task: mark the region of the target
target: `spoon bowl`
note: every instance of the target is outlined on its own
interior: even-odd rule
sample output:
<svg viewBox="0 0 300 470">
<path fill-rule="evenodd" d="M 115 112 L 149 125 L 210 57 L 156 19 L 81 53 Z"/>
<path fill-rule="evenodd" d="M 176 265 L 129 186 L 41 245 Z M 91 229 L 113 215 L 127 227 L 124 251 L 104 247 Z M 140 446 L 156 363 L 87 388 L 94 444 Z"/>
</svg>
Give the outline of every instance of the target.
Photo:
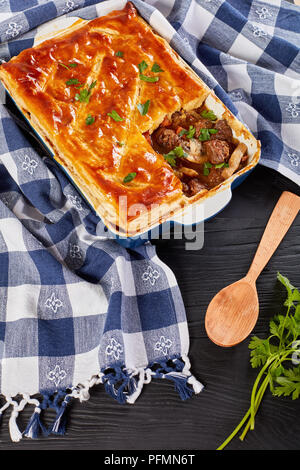
<svg viewBox="0 0 300 470">
<path fill-rule="evenodd" d="M 226 347 L 234 346 L 245 339 L 251 332 L 255 325 L 258 317 L 259 309 L 259 305 L 256 287 L 256 280 L 259 275 L 268 262 L 289 229 L 300 209 L 300 197 L 290 192 L 283 192 L 273 211 L 266 227 L 250 268 L 246 276 L 240 280 L 224 288 L 213 298 L 208 307 L 205 319 L 205 325 L 208 336 L 212 341 L 218 345 Z"/>
<path fill-rule="evenodd" d="M 224 288 L 215 295 L 208 307 L 205 319 L 205 326 L 208 337 L 220 346 L 227 347 L 233 346 L 244 340 L 250 333 L 254 327 L 258 318 L 259 308 L 258 296 L 255 284 L 250 283 L 246 278 L 244 278 Z"/>
</svg>

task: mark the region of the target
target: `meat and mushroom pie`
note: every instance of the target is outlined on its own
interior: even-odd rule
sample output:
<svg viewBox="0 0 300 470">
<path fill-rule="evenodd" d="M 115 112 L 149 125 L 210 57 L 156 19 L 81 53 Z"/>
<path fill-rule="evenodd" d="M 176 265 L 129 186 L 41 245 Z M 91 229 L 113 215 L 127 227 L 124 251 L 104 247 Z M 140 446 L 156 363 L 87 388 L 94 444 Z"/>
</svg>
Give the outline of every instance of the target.
<svg viewBox="0 0 300 470">
<path fill-rule="evenodd" d="M 0 67 L 0 77 L 9 93 L 37 132 L 50 148 L 55 159 L 64 169 L 108 227 L 117 233 L 128 235 L 144 231 L 190 204 L 194 203 L 245 165 L 259 153 L 259 145 L 247 129 L 236 119 L 163 38 L 158 35 L 140 16 L 129 1 L 123 10 L 115 11 L 91 21 L 80 21 L 36 46 L 25 50 Z"/>
</svg>

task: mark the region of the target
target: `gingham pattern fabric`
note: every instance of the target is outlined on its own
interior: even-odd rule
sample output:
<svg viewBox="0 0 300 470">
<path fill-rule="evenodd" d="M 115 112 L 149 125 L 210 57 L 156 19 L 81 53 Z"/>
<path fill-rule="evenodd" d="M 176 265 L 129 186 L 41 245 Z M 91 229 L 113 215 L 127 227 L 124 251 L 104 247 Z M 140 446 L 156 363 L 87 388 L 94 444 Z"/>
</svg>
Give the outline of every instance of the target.
<svg viewBox="0 0 300 470">
<path fill-rule="evenodd" d="M 154 377 L 171 379 L 183 400 L 201 391 L 202 385 L 190 374 L 188 357 L 189 339 L 184 306 L 174 275 L 156 256 L 155 248 L 149 243 L 133 250 L 126 249 L 107 237 L 103 225 L 55 163 L 32 145 L 30 134 L 23 132 L 10 113 L 11 106 L 7 103 L 0 106 L 0 360 L 0 415 L 11 405 L 10 433 L 13 440 L 18 441 L 22 436 L 37 437 L 39 432 L 61 434 L 64 430 L 63 412 L 71 398 L 87 399 L 89 387 L 97 383 L 103 383 L 107 392 L 121 403 L 133 403 L 141 392 L 143 385 Z M 0 27 L 2 40 L 11 40 L 2 44 L 2 57 L 16 53 L 14 47 L 21 49 L 32 45 L 33 31 L 12 41 L 19 32 L 35 26 L 37 21 L 48 20 L 52 16 L 64 13 L 65 2 L 57 1 L 54 9 L 54 2 L 43 2 L 33 10 L 27 10 Z M 35 405 L 32 417 L 25 430 L 19 430 L 15 418 L 27 403 Z M 54 422 L 46 429 L 41 420 L 41 410 L 50 407 L 55 408 L 57 413 Z M 32 3 L 10 1 L 10 7 L 13 13 L 18 6 L 29 7 Z M 98 14 L 95 8 L 82 11 L 90 17 Z M 39 401 L 32 397 L 39 392 L 44 397 Z M 2 8 L 9 5 L 1 1 Z"/>
<path fill-rule="evenodd" d="M 27 437 L 37 437 L 38 431 L 60 433 L 64 431 L 63 412 L 71 398 L 88 399 L 88 389 L 96 383 L 103 383 L 107 391 L 120 402 L 133 403 L 152 376 L 171 379 L 183 400 L 203 388 L 190 373 L 188 357 L 189 339 L 183 303 L 173 274 L 157 257 L 151 243 L 133 250 L 125 250 L 113 240 L 106 240 L 104 227 L 57 166 L 33 145 L 31 135 L 21 130 L 22 124 L 11 117 L 9 107 L 0 106 L 0 345 L 0 390 L 4 398 L 0 414 L 11 405 L 10 432 L 13 440 L 19 440 L 23 436 L 16 423 L 16 417 L 27 403 L 36 406 L 24 433 Z M 134 0 L 135 4 L 145 19 L 170 41 L 172 45 L 218 95 L 234 113 L 239 112 L 243 120 L 262 142 L 262 163 L 277 169 L 299 183 L 299 87 L 299 8 L 276 0 L 267 3 L 255 1 L 187 0 Z M 0 59 L 7 60 L 32 44 L 41 24 L 64 14 L 91 19 L 102 13 L 102 3 L 94 0 L 0 0 Z M 57 414 L 52 425 L 46 430 L 40 418 L 41 410 L 50 406 L 56 408 Z M 125 2 L 114 0 L 108 3 L 121 8 Z M 38 392 L 44 396 L 40 402 L 32 397 Z M 22 394 L 20 401 L 13 398 L 18 394 Z"/>
<path fill-rule="evenodd" d="M 135 4 L 144 18 L 158 30 L 216 93 L 235 114 L 237 114 L 262 143 L 262 154 L 260 163 L 278 171 L 300 185 L 300 39 L 300 7 L 283 0 L 144 0 L 134 0 Z M 98 15 L 97 4 L 103 3 L 96 0 L 0 0 L 0 58 L 7 60 L 25 48 L 31 46 L 38 26 L 42 23 L 64 14 L 91 19 Z M 159 15 L 159 10 L 168 21 L 166 23 Z M 122 8 L 124 1 L 120 0 L 117 4 Z"/>
</svg>

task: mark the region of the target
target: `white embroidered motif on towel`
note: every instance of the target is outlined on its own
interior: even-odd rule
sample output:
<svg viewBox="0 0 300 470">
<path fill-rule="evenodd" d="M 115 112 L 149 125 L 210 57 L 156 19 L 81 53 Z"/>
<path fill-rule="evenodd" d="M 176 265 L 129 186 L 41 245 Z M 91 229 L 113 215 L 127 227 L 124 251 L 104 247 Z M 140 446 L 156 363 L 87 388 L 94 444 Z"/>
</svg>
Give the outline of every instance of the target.
<svg viewBox="0 0 300 470">
<path fill-rule="evenodd" d="M 292 118 L 297 118 L 299 115 L 300 111 L 300 107 L 298 103 L 294 103 L 290 102 L 287 107 L 286 110 L 290 114 Z"/>
<path fill-rule="evenodd" d="M 70 202 L 73 206 L 77 208 L 77 210 L 81 210 L 83 209 L 81 204 L 82 202 L 81 198 L 79 196 L 67 195 L 67 197 Z"/>
<path fill-rule="evenodd" d="M 154 269 L 150 266 L 148 266 L 147 270 L 143 273 L 142 278 L 143 281 L 148 281 L 150 282 L 152 286 L 156 283 L 156 280 L 160 277 L 160 273 L 156 270 Z"/>
<path fill-rule="evenodd" d="M 300 159 L 299 155 L 297 155 L 294 153 L 288 153 L 287 156 L 289 157 L 291 165 L 295 167 L 298 167 L 300 163 Z"/>
<path fill-rule="evenodd" d="M 70 247 L 70 256 L 73 258 L 81 259 L 82 257 L 82 253 L 79 246 L 75 244 Z"/>
<path fill-rule="evenodd" d="M 173 343 L 172 342 L 172 341 L 164 336 L 161 336 L 159 341 L 157 343 L 156 341 L 155 348 L 153 348 L 157 351 L 161 351 L 165 356 L 167 355 L 169 350 Z"/>
<path fill-rule="evenodd" d="M 51 297 L 47 298 L 46 302 L 45 303 L 46 307 L 50 308 L 55 313 L 57 312 L 58 308 L 62 307 L 63 305 L 62 301 L 59 299 L 55 297 L 55 293 L 52 293 Z"/>
<path fill-rule="evenodd" d="M 65 8 L 63 9 L 63 13 L 68 13 L 72 11 L 79 6 L 75 4 L 73 0 L 67 0 L 65 4 Z"/>
<path fill-rule="evenodd" d="M 32 159 L 27 155 L 25 155 L 24 160 L 22 164 L 22 168 L 23 170 L 28 172 L 32 176 L 35 170 L 38 165 L 38 163 L 36 160 Z"/>
<path fill-rule="evenodd" d="M 17 37 L 22 28 L 22 26 L 14 22 L 10 22 L 12 23 L 9 23 L 8 28 L 5 33 L 8 39 L 12 38 Z"/>
<path fill-rule="evenodd" d="M 118 360 L 123 352 L 123 349 L 120 343 L 119 343 L 113 338 L 112 337 L 108 346 L 107 346 L 105 351 L 108 356 L 112 356 L 115 360 Z"/>
<path fill-rule="evenodd" d="M 54 382 L 57 387 L 66 376 L 67 374 L 65 370 L 61 369 L 59 365 L 56 365 L 54 369 L 47 374 L 47 376 L 49 380 Z"/>
<path fill-rule="evenodd" d="M 267 19 L 268 17 L 272 17 L 272 15 L 269 10 L 265 7 L 261 7 L 263 8 L 258 9 L 255 11 L 257 15 L 258 15 L 260 19 Z"/>
</svg>

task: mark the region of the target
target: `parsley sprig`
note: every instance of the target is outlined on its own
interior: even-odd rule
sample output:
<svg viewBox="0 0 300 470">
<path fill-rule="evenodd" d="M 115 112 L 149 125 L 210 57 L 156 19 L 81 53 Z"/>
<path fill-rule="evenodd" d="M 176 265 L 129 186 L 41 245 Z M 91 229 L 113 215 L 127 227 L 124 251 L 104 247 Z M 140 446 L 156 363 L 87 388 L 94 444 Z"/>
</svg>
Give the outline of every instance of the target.
<svg viewBox="0 0 300 470">
<path fill-rule="evenodd" d="M 262 339 L 256 336 L 252 337 L 249 346 L 251 359 L 250 361 L 253 368 L 261 368 L 254 383 L 252 390 L 250 407 L 241 421 L 231 434 L 217 450 L 223 449 L 234 437 L 245 424 L 245 427 L 240 437 L 241 441 L 244 439 L 249 429 L 253 430 L 255 423 L 255 417 L 265 392 L 268 387 L 273 395 L 278 397 L 283 396 L 290 397 L 294 400 L 300 397 L 300 366 L 299 362 L 300 356 L 300 291 L 293 286 L 287 278 L 278 273 L 277 278 L 285 287 L 287 291 L 287 297 L 283 305 L 287 308 L 285 316 L 281 314 L 274 316 L 269 325 L 270 334 L 267 339 Z"/>
<path fill-rule="evenodd" d="M 194 137 L 196 130 L 194 127 L 195 126 L 190 125 L 188 130 L 182 129 L 184 130 L 180 131 L 179 136 L 183 136 L 184 135 L 187 137 L 185 138 L 192 139 Z"/>
<path fill-rule="evenodd" d="M 181 146 L 177 146 L 167 154 L 165 154 L 163 155 L 165 159 L 172 167 L 176 167 L 177 164 L 176 159 L 179 158 L 186 157 L 187 155 L 186 153 Z"/>
<path fill-rule="evenodd" d="M 213 111 L 209 110 L 204 110 L 201 112 L 201 116 L 206 119 L 213 121 L 217 120 L 217 116 L 215 115 Z"/>
<path fill-rule="evenodd" d="M 67 65 L 63 63 L 58 63 L 58 65 L 59 65 L 67 69 L 67 70 L 71 70 L 71 68 L 73 68 L 77 67 L 78 64 L 76 63 L 70 63 Z"/>
<path fill-rule="evenodd" d="M 159 81 L 159 77 L 157 76 L 148 76 L 144 75 L 144 71 L 148 68 L 148 64 L 143 60 L 142 62 L 138 64 L 139 71 L 140 73 L 139 78 L 144 81 L 152 83 Z M 161 70 L 159 66 L 159 65 L 155 63 L 152 67 L 151 71 L 154 72 L 163 72 L 162 68 Z"/>
<path fill-rule="evenodd" d="M 75 94 L 75 100 L 84 103 L 89 103 L 89 100 L 91 95 L 91 91 L 95 86 L 97 82 L 98 81 L 93 81 L 89 87 L 87 89 L 85 88 L 81 90 L 80 91 L 80 92 Z"/>
<path fill-rule="evenodd" d="M 202 141 L 206 141 L 210 140 L 210 136 L 211 134 L 215 134 L 219 131 L 216 129 L 212 129 L 214 128 L 209 129 L 205 128 L 202 128 L 200 131 L 199 140 Z"/>
<path fill-rule="evenodd" d="M 137 104 L 137 107 L 141 115 L 144 116 L 146 115 L 149 109 L 150 104 L 150 100 L 147 100 L 144 104 L 140 103 L 141 104 Z"/>
</svg>

